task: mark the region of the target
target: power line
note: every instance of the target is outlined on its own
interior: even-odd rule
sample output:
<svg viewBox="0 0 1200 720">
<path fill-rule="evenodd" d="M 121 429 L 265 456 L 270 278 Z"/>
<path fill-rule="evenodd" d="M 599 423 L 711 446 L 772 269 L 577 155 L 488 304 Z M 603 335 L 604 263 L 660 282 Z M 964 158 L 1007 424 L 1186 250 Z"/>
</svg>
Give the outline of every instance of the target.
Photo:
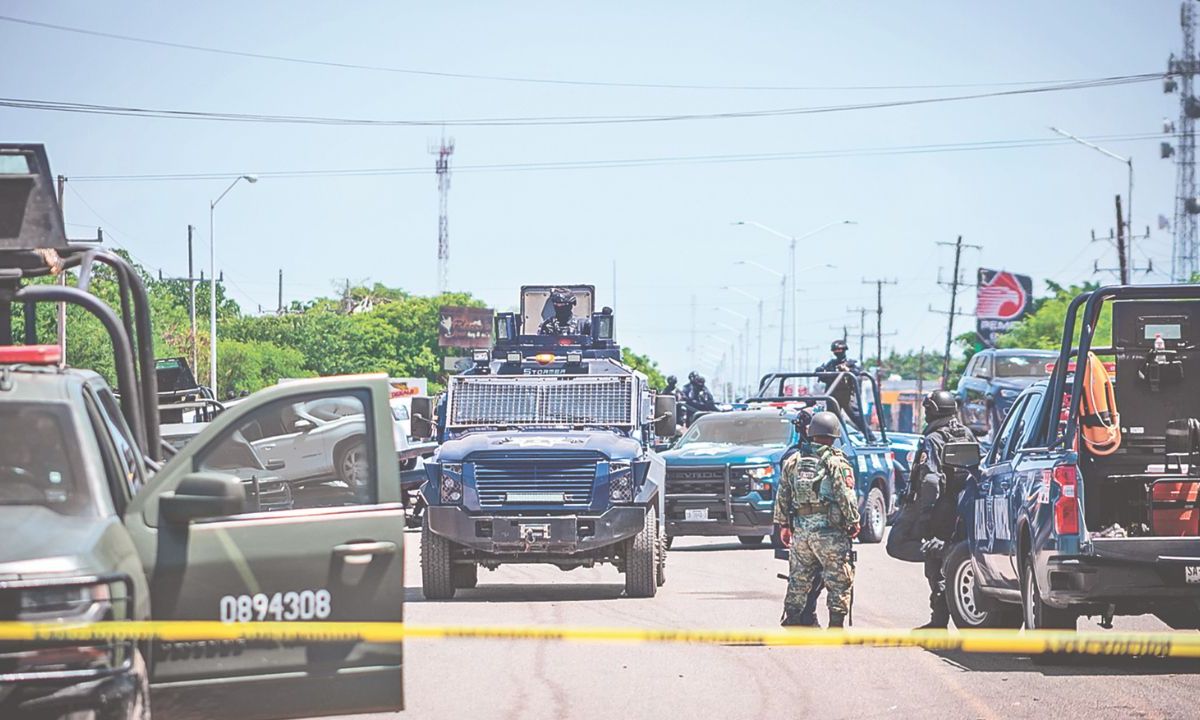
<svg viewBox="0 0 1200 720">
<path fill-rule="evenodd" d="M 792 152 L 683 156 L 666 156 L 601 160 L 558 161 L 464 165 L 456 166 L 455 172 L 510 172 L 646 167 L 680 164 L 709 164 L 908 155 L 1047 147 L 1070 144 L 1070 140 L 1058 138 L 1019 139 L 899 146 L 887 146 Z M 430 172 L 428 166 L 279 170 L 256 170 L 248 173 L 262 177 L 287 179 L 321 177 L 425 175 Z M 247 173 L 239 170 L 215 172 L 84 175 L 71 175 L 71 182 L 185 181 L 222 179 Z M 1163 135 L 1157 133 L 1097 136 L 1093 139 L 1110 143 L 1151 140 L 1159 141 Z"/>
<path fill-rule="evenodd" d="M 633 124 L 797 116 L 907 107 L 1125 85 L 1163 79 L 1164 73 L 1147 73 L 1016 89 L 933 97 L 837 105 L 697 113 L 682 113 L 651 115 L 529 116 L 452 119 L 392 119 L 243 113 L 152 108 L 4 97 L 0 99 L 0 107 L 45 111 L 159 119 L 250 123 L 382 127 L 527 127 Z"/>
<path fill-rule="evenodd" d="M 348 70 L 361 70 L 450 79 L 571 86 L 652 89 L 742 91 L 872 91 L 930 89 L 957 89 L 995 87 L 1010 87 L 1081 82 L 1088 82 L 1089 79 L 1055 80 L 1037 80 L 959 83 L 918 83 L 887 85 L 816 85 L 794 86 L 762 85 L 723 85 L 680 83 L 654 83 L 561 79 L 526 76 L 452 72 L 325 60 L 228 49 L 121 34 L 0 15 L 1 21 L 46 29 L 108 39 L 190 51 L 260 60 Z"/>
</svg>

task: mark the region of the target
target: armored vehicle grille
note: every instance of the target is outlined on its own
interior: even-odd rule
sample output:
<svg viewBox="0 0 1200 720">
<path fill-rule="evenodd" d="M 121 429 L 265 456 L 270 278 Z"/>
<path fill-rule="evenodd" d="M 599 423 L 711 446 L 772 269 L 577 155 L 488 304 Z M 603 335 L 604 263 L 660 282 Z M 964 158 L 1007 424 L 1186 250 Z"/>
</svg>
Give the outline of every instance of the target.
<svg viewBox="0 0 1200 720">
<path fill-rule="evenodd" d="M 493 508 L 508 505 L 546 505 L 568 507 L 586 507 L 590 505 L 597 464 L 594 460 L 502 460 L 488 459 L 474 462 L 474 475 L 481 506 L 485 508 Z"/>
<path fill-rule="evenodd" d="M 628 376 L 608 377 L 573 376 L 564 378 L 546 377 L 499 378 L 495 377 L 453 377 L 449 411 L 450 425 L 456 427 L 476 425 L 520 426 L 549 426 L 580 425 L 627 426 L 632 424 L 633 404 L 632 378 Z"/>
</svg>

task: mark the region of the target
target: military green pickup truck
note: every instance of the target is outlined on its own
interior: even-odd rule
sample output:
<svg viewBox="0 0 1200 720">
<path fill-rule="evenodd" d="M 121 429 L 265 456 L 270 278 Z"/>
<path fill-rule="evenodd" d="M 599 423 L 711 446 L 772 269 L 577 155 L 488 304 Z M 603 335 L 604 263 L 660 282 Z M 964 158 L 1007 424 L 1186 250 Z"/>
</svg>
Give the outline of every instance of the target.
<svg viewBox="0 0 1200 720">
<path fill-rule="evenodd" d="M 316 621 L 398 621 L 402 620 L 404 520 L 386 378 L 380 375 L 333 378 L 269 388 L 225 411 L 178 451 L 160 440 L 148 304 L 134 269 L 101 248 L 66 242 L 43 149 L 33 145 L 0 145 L 0 236 L 0 556 L 0 620 L 65 623 L 105 620 Z M 199 642 L 0 642 L 0 718 L 107 718 L 192 717 L 277 718 L 402 709 L 402 649 L 400 644 L 203 641 Z M 315 402 L 332 402 L 363 419 L 366 449 L 356 470 L 365 481 L 353 488 L 335 473 L 321 479 L 281 461 L 264 461 L 255 447 L 303 431 L 295 409 Z M 55 301 L 79 305 L 99 319 L 112 339 L 119 395 L 94 371 L 64 367 L 57 347 L 36 344 L 37 309 Z M 123 313 L 119 316 L 86 290 L 97 264 L 106 264 L 120 281 Z M 37 283 L 37 277 L 74 270 L 79 274 L 74 287 Z M 305 486 L 280 500 L 293 472 L 305 472 Z M 14 332 L 14 308 L 24 309 L 21 327 Z"/>
</svg>

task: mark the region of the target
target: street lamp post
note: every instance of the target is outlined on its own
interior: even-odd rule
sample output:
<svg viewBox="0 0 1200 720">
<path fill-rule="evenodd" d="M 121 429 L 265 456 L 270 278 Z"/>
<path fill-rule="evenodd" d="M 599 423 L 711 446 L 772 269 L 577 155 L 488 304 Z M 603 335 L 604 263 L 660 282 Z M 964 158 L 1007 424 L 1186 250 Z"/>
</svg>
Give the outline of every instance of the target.
<svg viewBox="0 0 1200 720">
<path fill-rule="evenodd" d="M 731 343 L 731 378 L 734 388 L 734 393 L 736 396 L 736 389 L 741 377 L 745 373 L 744 340 L 742 330 L 732 325 L 719 321 L 715 321 L 715 324 L 733 333 L 733 339 Z M 740 360 L 738 356 L 739 350 L 742 350 L 743 357 Z"/>
<path fill-rule="evenodd" d="M 1050 126 L 1050 130 L 1060 135 L 1099 152 L 1127 165 L 1128 179 L 1126 205 L 1126 223 L 1127 227 L 1126 240 L 1126 252 L 1130 262 L 1127 262 L 1121 280 L 1122 284 L 1128 284 L 1132 257 L 1133 232 L 1132 197 L 1134 182 L 1134 173 L 1132 161 L 1132 156 L 1126 157 L 1113 152 L 1056 127 Z"/>
<path fill-rule="evenodd" d="M 217 311 L 216 307 L 217 299 L 216 293 L 217 275 L 215 264 L 215 207 L 233 188 L 239 181 L 244 180 L 252 184 L 257 182 L 257 176 L 251 175 L 243 175 L 234 179 L 232 183 L 214 200 L 210 202 L 210 368 L 210 388 L 215 397 L 217 393 Z"/>
<path fill-rule="evenodd" d="M 741 361 L 741 380 L 743 387 L 747 387 L 751 382 L 749 369 L 748 346 L 750 330 L 750 320 L 748 316 L 725 307 L 717 306 L 716 310 L 725 312 L 738 318 L 742 319 L 745 324 L 745 328 L 740 345 L 740 349 L 742 354 Z"/>
<path fill-rule="evenodd" d="M 748 265 L 775 276 L 780 279 L 780 289 L 781 293 L 780 298 L 781 307 L 780 312 L 780 333 L 778 363 L 777 369 L 781 371 L 785 370 L 783 360 L 787 298 L 787 277 L 786 275 L 755 261 L 747 260 L 741 260 L 734 263 L 738 265 Z"/>
<path fill-rule="evenodd" d="M 857 224 L 855 220 L 846 220 L 832 221 L 823 225 L 800 236 L 789 235 L 753 220 L 733 222 L 736 225 L 750 225 L 789 241 L 790 259 L 793 292 L 792 297 L 792 364 L 794 369 L 798 361 L 798 320 L 796 291 L 798 290 L 798 274 L 796 260 L 796 251 L 798 241 L 806 239 L 836 225 Z"/>
<path fill-rule="evenodd" d="M 739 288 L 734 286 L 724 286 L 723 289 L 736 292 L 757 303 L 758 313 L 758 328 L 756 376 L 751 382 L 755 382 L 763 376 L 763 347 L 764 325 L 764 299 Z"/>
</svg>

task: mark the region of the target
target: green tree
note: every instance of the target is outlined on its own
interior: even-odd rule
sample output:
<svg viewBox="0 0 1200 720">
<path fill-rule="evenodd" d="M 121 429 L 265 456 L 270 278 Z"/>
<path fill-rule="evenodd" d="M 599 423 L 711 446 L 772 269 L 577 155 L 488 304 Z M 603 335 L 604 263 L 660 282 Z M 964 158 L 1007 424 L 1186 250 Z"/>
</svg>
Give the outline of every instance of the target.
<svg viewBox="0 0 1200 720">
<path fill-rule="evenodd" d="M 657 363 L 645 355 L 639 354 L 627 347 L 623 347 L 621 353 L 623 363 L 645 374 L 651 387 L 657 389 L 662 389 L 666 384 L 666 380 Z"/>
<path fill-rule="evenodd" d="M 219 371 L 218 383 L 219 387 L 218 397 L 226 397 L 230 394 L 250 393 L 275 383 L 284 378 L 312 377 L 316 374 L 306 368 L 304 355 L 297 350 L 265 342 L 248 342 L 220 339 L 218 343 Z"/>
</svg>

